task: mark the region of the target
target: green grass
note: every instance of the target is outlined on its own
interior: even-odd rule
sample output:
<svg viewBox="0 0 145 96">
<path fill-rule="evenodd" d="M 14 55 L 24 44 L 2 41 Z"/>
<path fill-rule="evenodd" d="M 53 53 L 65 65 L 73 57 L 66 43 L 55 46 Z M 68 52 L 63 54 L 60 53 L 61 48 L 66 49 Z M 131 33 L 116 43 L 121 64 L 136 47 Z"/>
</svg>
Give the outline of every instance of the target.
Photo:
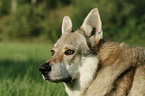
<svg viewBox="0 0 145 96">
<path fill-rule="evenodd" d="M 0 95 L 3 96 L 67 96 L 65 92 L 64 85 L 61 83 L 56 84 L 54 83 L 48 82 L 44 82 L 44 81 L 38 70 L 40 64 L 44 62 L 48 59 L 50 58 L 50 50 L 52 47 L 52 45 L 51 44 L 29 43 L 16 43 L 0 42 Z"/>
</svg>

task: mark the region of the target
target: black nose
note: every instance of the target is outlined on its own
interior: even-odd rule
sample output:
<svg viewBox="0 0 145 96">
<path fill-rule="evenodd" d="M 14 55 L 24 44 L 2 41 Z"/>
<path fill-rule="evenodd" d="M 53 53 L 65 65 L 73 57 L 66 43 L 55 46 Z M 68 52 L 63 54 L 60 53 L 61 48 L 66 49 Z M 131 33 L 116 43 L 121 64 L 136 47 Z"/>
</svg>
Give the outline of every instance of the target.
<svg viewBox="0 0 145 96">
<path fill-rule="evenodd" d="M 49 63 L 45 63 L 43 64 L 39 67 L 39 71 L 43 74 L 47 73 L 51 71 L 51 66 L 50 68 Z"/>
</svg>

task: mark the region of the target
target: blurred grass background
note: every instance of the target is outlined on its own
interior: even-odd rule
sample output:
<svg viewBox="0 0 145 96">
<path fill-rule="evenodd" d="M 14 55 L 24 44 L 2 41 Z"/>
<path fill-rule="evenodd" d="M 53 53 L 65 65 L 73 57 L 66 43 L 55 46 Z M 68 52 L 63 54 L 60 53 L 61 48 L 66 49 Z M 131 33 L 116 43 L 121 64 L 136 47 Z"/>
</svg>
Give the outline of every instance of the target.
<svg viewBox="0 0 145 96">
<path fill-rule="evenodd" d="M 80 27 L 84 19 L 89 12 L 93 8 L 98 8 L 101 16 L 103 26 L 104 36 L 106 38 L 110 38 L 120 42 L 124 41 L 128 43 L 132 46 L 141 46 L 145 47 L 145 5 L 144 7 L 145 1 L 143 0 L 139 1 L 135 0 L 0 0 L 0 74 L 0 92 L 1 96 L 66 96 L 64 89 L 63 83 L 57 84 L 46 82 L 44 82 L 38 70 L 39 65 L 43 62 L 50 58 L 50 50 L 53 46 L 54 42 L 60 37 L 61 33 L 61 23 L 63 16 L 68 15 L 72 19 L 74 30 Z"/>
<path fill-rule="evenodd" d="M 45 45 L 47 44 L 33 43 L 26 43 L 4 42 L 0 42 L 0 85 L 0 95 L 3 96 L 66 96 L 63 85 L 62 83 L 58 84 L 51 83 L 45 82 L 44 81 L 38 70 L 40 64 L 50 58 L 50 55 L 48 55 L 49 51 L 52 47 L 52 45 L 51 44 Z"/>
</svg>

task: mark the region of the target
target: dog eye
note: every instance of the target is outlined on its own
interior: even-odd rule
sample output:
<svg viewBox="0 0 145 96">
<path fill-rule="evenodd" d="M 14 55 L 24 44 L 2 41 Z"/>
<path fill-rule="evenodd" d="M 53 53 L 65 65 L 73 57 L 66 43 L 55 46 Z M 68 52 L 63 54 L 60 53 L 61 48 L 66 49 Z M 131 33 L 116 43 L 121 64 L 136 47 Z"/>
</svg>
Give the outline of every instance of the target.
<svg viewBox="0 0 145 96">
<path fill-rule="evenodd" d="M 55 52 L 54 50 L 51 50 L 51 54 L 52 56 L 56 53 Z"/>
<path fill-rule="evenodd" d="M 67 55 L 71 55 L 76 51 L 69 49 L 65 51 L 65 54 Z"/>
</svg>

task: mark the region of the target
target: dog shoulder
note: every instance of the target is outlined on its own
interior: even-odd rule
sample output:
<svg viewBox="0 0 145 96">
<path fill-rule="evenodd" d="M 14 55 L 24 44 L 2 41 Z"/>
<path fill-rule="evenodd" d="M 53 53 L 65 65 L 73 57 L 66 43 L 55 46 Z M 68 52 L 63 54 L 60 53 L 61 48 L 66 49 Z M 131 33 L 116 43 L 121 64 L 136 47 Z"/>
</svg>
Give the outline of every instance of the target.
<svg viewBox="0 0 145 96">
<path fill-rule="evenodd" d="M 133 47 L 133 48 L 128 45 L 125 43 L 124 42 L 120 44 L 117 42 L 108 41 L 104 41 L 103 43 L 99 45 L 98 54 L 98 56 L 103 67 L 108 66 L 111 64 L 113 64 L 116 60 L 127 61 L 133 64 L 133 66 L 137 66 L 143 64 L 144 64 L 145 60 L 145 50 L 143 48 L 139 47 Z"/>
<path fill-rule="evenodd" d="M 97 94 L 101 96 L 101 95 L 110 94 L 112 89 L 116 88 L 116 90 L 114 93 L 111 93 L 112 94 L 126 94 L 126 90 L 128 90 L 131 88 L 128 85 L 131 85 L 133 81 L 132 82 L 133 78 L 135 69 L 133 68 L 137 68 L 139 66 L 143 65 L 145 60 L 144 55 L 144 50 L 141 48 L 132 48 L 126 44 L 124 43 L 118 44 L 120 43 L 114 42 L 110 42 L 111 41 L 107 42 L 103 42 L 102 45 L 101 43 L 98 51 L 98 56 L 100 61 L 101 67 L 96 77 L 89 87 L 86 93 L 86 96 L 89 96 L 89 94 L 95 95 Z M 118 90 L 122 90 L 122 93 L 118 93 L 118 92 Z M 114 85 L 116 83 L 118 87 L 117 89 Z M 127 85 L 127 86 L 122 87 L 122 85 Z M 116 82 L 117 79 L 117 84 Z M 97 93 L 96 91 L 97 89 Z M 115 96 L 117 95 L 113 95 Z"/>
</svg>

